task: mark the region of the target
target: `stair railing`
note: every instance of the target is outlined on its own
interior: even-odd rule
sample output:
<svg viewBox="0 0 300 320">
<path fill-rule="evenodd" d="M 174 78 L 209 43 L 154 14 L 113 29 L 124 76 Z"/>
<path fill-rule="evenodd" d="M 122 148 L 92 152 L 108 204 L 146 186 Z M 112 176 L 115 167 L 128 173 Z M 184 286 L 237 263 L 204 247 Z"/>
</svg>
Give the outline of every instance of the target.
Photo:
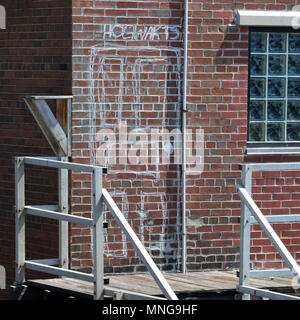
<svg viewBox="0 0 300 320">
<path fill-rule="evenodd" d="M 300 267 L 272 227 L 270 223 L 283 222 L 300 222 L 300 215 L 264 215 L 255 203 L 251 197 L 252 191 L 252 175 L 253 171 L 291 170 L 300 170 L 300 163 L 247 163 L 241 165 L 242 169 L 242 184 L 237 185 L 237 190 L 242 202 L 241 210 L 240 233 L 240 260 L 239 283 L 237 287 L 237 291 L 242 293 L 242 300 L 249 300 L 251 295 L 256 295 L 264 298 L 275 299 L 284 299 L 299 300 L 300 297 L 289 295 L 262 289 L 258 289 L 250 286 L 250 277 L 257 277 L 280 276 L 288 276 L 300 278 Z M 266 234 L 283 259 L 286 263 L 289 269 L 261 270 L 250 270 L 250 236 L 252 223 L 258 223 Z"/>
<path fill-rule="evenodd" d="M 64 161 L 60 161 L 47 158 L 29 157 L 15 157 L 15 227 L 16 233 L 15 237 L 16 251 L 16 285 L 22 285 L 25 281 L 25 269 L 29 269 L 56 275 L 62 277 L 69 277 L 91 282 L 94 284 L 94 300 L 103 299 L 106 291 L 104 287 L 104 243 L 103 220 L 103 204 L 107 204 L 106 205 L 136 251 L 167 299 L 177 300 L 177 297 L 148 253 L 106 189 L 102 189 L 102 176 L 104 168 L 96 166 L 72 163 Z M 68 269 L 68 264 L 66 260 L 67 242 L 62 246 L 65 250 L 60 253 L 60 257 L 56 259 L 25 260 L 25 215 L 33 215 L 62 221 L 86 225 L 92 229 L 93 270 L 93 274 L 89 274 Z M 70 170 L 90 173 L 92 177 L 92 211 L 91 218 L 82 217 L 68 214 L 68 205 L 64 202 L 64 211 L 60 206 L 34 206 L 25 204 L 25 172 L 24 168 L 25 164 L 29 165 L 50 167 L 58 169 L 64 172 Z M 63 243 L 61 237 L 64 233 L 59 233 L 59 243 Z M 60 192 L 64 195 L 65 191 L 60 188 Z M 146 298 L 146 295 L 140 295 L 140 298 Z M 135 299 L 139 296 L 136 292 Z M 107 292 L 111 293 L 111 288 Z"/>
</svg>

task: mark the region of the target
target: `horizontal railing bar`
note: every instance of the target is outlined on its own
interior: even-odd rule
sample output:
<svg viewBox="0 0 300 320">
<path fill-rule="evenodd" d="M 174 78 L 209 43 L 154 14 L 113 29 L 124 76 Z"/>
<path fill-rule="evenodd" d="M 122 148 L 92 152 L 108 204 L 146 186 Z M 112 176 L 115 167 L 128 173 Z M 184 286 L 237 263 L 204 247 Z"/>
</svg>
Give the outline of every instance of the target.
<svg viewBox="0 0 300 320">
<path fill-rule="evenodd" d="M 63 96 L 25 96 L 22 98 L 27 99 L 34 99 L 39 100 L 44 99 L 42 100 L 57 99 L 73 99 L 73 96 L 65 95 L 61 95 Z"/>
<path fill-rule="evenodd" d="M 40 166 L 44 166 L 48 167 L 65 169 L 79 171 L 87 172 L 91 172 L 91 174 L 94 170 L 93 166 L 78 164 L 72 163 L 45 159 L 33 157 L 24 157 L 24 160 L 26 164 L 36 165 Z"/>
<path fill-rule="evenodd" d="M 265 215 L 265 217 L 269 223 L 284 222 L 300 222 L 300 214 L 294 214 L 292 215 Z M 254 224 L 259 222 L 252 216 L 250 222 Z"/>
<path fill-rule="evenodd" d="M 27 164 L 41 166 L 63 169 L 93 173 L 93 172 L 96 167 L 88 165 L 73 163 L 60 161 L 45 159 L 46 158 L 30 157 L 24 157 L 24 162 Z"/>
<path fill-rule="evenodd" d="M 251 170 L 256 171 L 263 171 L 282 170 L 300 170 L 300 162 L 290 162 L 286 163 L 246 163 L 240 164 L 241 168 L 243 166 L 249 166 Z"/>
<path fill-rule="evenodd" d="M 270 270 L 251 270 L 250 273 L 250 277 L 264 277 L 281 276 L 293 276 L 293 274 L 291 270 L 289 269 L 274 269 Z"/>
<path fill-rule="evenodd" d="M 66 221 L 77 224 L 81 224 L 91 226 L 93 226 L 93 220 L 89 218 L 75 216 L 59 212 L 55 212 L 53 211 L 35 208 L 31 206 L 25 206 L 24 209 L 24 213 L 27 214 L 53 219 L 57 220 Z"/>
<path fill-rule="evenodd" d="M 59 265 L 59 259 L 57 258 L 52 258 L 48 259 L 43 259 L 29 260 L 29 262 L 32 262 L 45 265 L 52 266 Z"/>
<path fill-rule="evenodd" d="M 132 246 L 134 247 L 138 255 L 143 262 L 154 279 L 159 287 L 168 299 L 174 300 L 178 300 L 178 299 L 174 292 L 165 279 L 160 271 L 147 251 L 135 233 L 132 229 L 128 222 L 106 189 L 102 189 L 102 193 L 103 199 L 107 207 L 120 227 L 127 237 Z"/>
<path fill-rule="evenodd" d="M 33 262 L 29 260 L 25 260 L 25 268 L 37 271 L 55 275 L 59 276 L 63 276 L 77 279 L 85 281 L 93 282 L 94 281 L 94 277 L 92 274 L 88 274 L 81 272 L 70 270 L 52 266 L 46 265 L 39 263 Z"/>
<path fill-rule="evenodd" d="M 273 292 L 269 290 L 261 289 L 256 288 L 248 286 L 242 286 L 238 285 L 237 287 L 237 291 L 239 292 L 257 296 L 264 297 L 275 300 L 300 300 L 300 297 L 290 295 L 276 292 Z"/>
<path fill-rule="evenodd" d="M 35 209 L 39 209 L 46 210 L 54 211 L 55 212 L 59 210 L 59 209 L 58 205 L 33 205 L 29 206 Z"/>
<path fill-rule="evenodd" d="M 59 161 L 60 160 L 59 157 L 55 156 L 40 156 L 36 157 L 20 156 L 16 157 L 19 158 L 33 158 L 45 160 L 55 160 Z"/>
</svg>

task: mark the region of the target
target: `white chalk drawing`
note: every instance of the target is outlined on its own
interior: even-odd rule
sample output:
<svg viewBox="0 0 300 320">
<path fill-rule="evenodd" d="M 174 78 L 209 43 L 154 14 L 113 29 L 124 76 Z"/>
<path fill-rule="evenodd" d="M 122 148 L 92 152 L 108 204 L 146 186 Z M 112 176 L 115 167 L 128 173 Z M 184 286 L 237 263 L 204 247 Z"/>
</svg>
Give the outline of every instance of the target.
<svg viewBox="0 0 300 320">
<path fill-rule="evenodd" d="M 181 98 L 180 89 L 181 83 L 180 79 L 181 65 L 180 56 L 181 50 L 178 48 L 154 48 L 142 47 L 130 48 L 134 52 L 129 56 L 121 56 L 123 50 L 128 48 L 107 48 L 96 46 L 91 48 L 90 67 L 91 74 L 90 83 L 90 112 L 89 110 L 90 146 L 92 163 L 96 164 L 96 153 L 98 148 L 97 139 L 97 132 L 103 128 L 111 128 L 116 130 L 119 124 L 123 119 L 127 119 L 127 124 L 132 128 L 149 128 L 152 124 L 147 123 L 142 113 L 147 114 L 147 102 L 157 109 L 161 118 L 159 126 L 165 126 L 170 125 L 175 128 L 180 128 L 180 104 Z M 159 179 L 159 170 L 147 170 L 148 173 Z M 140 58 L 144 54 L 150 54 L 152 58 Z M 173 118 L 168 117 L 168 113 L 174 113 Z M 119 120 L 116 122 L 111 120 L 112 116 Z"/>
<path fill-rule="evenodd" d="M 117 250 L 111 250 L 109 246 L 109 242 L 108 239 L 109 235 L 108 233 L 108 229 L 104 229 L 104 238 L 105 242 L 104 253 L 105 253 L 107 257 L 126 257 L 128 251 L 127 246 L 127 242 L 125 234 L 123 233 L 121 229 L 120 228 L 121 239 L 122 239 L 120 243 L 121 249 L 116 251 Z M 121 211 L 127 220 L 128 216 L 128 202 L 127 195 L 125 190 L 114 190 L 110 192 L 110 193 L 114 199 L 117 203 L 118 207 L 122 210 Z M 106 220 L 106 211 L 104 215 L 104 220 Z"/>
<path fill-rule="evenodd" d="M 96 134 L 103 128 L 111 129 L 116 134 L 120 122 L 125 120 L 129 130 L 136 128 L 148 129 L 156 127 L 180 128 L 181 112 L 181 48 L 173 47 L 138 46 L 132 47 L 114 45 L 112 41 L 123 40 L 133 40 L 137 41 L 150 40 L 181 40 L 181 26 L 149 26 L 141 27 L 129 25 L 101 25 L 98 35 L 102 42 L 90 48 L 90 79 L 89 134 L 89 147 L 91 158 L 91 164 L 97 164 L 97 152 L 99 145 Z M 167 194 L 162 192 L 156 193 L 159 198 L 159 205 L 161 209 L 162 232 L 159 240 L 149 241 L 146 247 L 150 250 L 157 250 L 161 253 L 161 257 L 165 255 L 172 256 L 175 261 L 179 251 L 180 241 L 180 168 L 178 164 L 176 181 L 177 191 L 176 216 L 175 232 L 169 232 L 169 214 Z M 121 167 L 107 164 L 110 174 L 127 173 L 134 173 L 136 177 L 130 180 L 149 178 L 155 183 L 159 183 L 160 179 L 159 161 L 154 165 L 145 165 L 146 169 L 141 171 L 134 169 L 126 163 Z M 139 213 L 140 217 L 140 239 L 146 245 L 145 237 L 151 230 L 151 221 L 147 219 L 147 212 L 145 208 L 151 194 L 140 191 L 141 200 Z M 128 203 L 126 188 L 113 192 L 111 196 L 122 199 L 118 203 L 125 216 L 128 211 Z M 109 249 L 109 242 L 105 248 L 105 252 L 108 257 L 125 257 L 127 253 L 127 243 L 124 235 L 122 235 L 122 249 L 120 253 Z M 165 149 L 170 152 L 172 145 L 165 145 Z M 158 122 L 153 115 L 156 111 L 159 115 Z M 105 236 L 107 241 L 109 235 L 106 232 Z M 148 111 L 150 116 L 146 117 Z"/>
<path fill-rule="evenodd" d="M 177 209 L 176 225 L 172 224 L 170 218 L 168 211 L 168 203 L 167 194 L 160 192 L 156 193 L 152 192 L 145 192 L 141 191 L 141 209 L 139 213 L 140 217 L 140 229 L 139 233 L 141 240 L 142 244 L 151 251 L 157 251 L 159 256 L 164 257 L 166 256 L 175 258 L 178 257 L 178 230 L 174 231 L 170 230 L 170 228 L 176 229 L 178 225 L 178 218 L 180 213 L 180 209 L 177 205 L 176 211 Z M 161 217 L 159 217 L 161 230 L 161 234 L 153 233 L 152 234 L 151 229 L 159 226 L 154 224 L 154 220 L 151 216 L 151 210 L 147 210 L 144 205 L 150 202 L 151 197 L 159 198 L 159 204 L 158 208 L 161 212 Z M 179 259 L 173 259 L 177 262 L 173 265 L 173 270 L 178 269 L 179 265 Z M 152 240 L 151 237 L 153 235 L 160 238 L 158 239 Z M 147 239 L 144 238 L 147 236 Z"/>
</svg>

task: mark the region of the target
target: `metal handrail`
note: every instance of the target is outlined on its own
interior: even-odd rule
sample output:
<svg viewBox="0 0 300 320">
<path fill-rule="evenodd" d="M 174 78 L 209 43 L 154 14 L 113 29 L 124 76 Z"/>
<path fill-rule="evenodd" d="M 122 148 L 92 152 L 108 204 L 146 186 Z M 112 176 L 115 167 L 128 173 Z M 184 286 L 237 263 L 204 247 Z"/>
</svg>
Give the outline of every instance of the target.
<svg viewBox="0 0 300 320">
<path fill-rule="evenodd" d="M 53 158 L 25 157 L 15 157 L 15 214 L 16 236 L 15 240 L 16 244 L 16 285 L 21 285 L 25 280 L 25 268 L 56 275 L 74 278 L 94 283 L 94 299 L 102 299 L 104 292 L 104 260 L 103 253 L 104 251 L 103 222 L 101 196 L 102 188 L 102 176 L 103 168 L 94 166 L 84 165 L 63 161 L 53 160 Z M 44 217 L 61 221 L 87 225 L 93 229 L 93 260 L 94 270 L 93 274 L 69 270 L 66 261 L 66 255 L 68 243 L 60 243 L 65 240 L 60 238 L 64 236 L 59 232 L 59 238 L 60 246 L 66 252 L 60 252 L 59 267 L 53 266 L 56 262 L 51 259 L 34 261 L 36 260 L 25 260 L 25 216 L 26 214 Z M 64 210 L 57 211 L 49 210 L 50 206 L 31 206 L 25 205 L 25 178 L 24 165 L 26 164 L 49 167 L 60 169 L 61 176 L 64 169 L 91 173 L 93 184 L 92 188 L 93 198 L 93 203 L 92 218 L 88 218 L 73 216 L 66 213 L 68 204 L 64 202 Z M 67 198 L 65 194 L 69 188 L 65 188 L 60 188 L 60 198 Z"/>
<path fill-rule="evenodd" d="M 112 289 L 104 290 L 104 243 L 103 220 L 103 204 L 105 203 L 108 208 L 135 249 L 138 255 L 144 263 L 166 298 L 172 300 L 179 300 L 148 253 L 106 189 L 102 189 L 102 175 L 105 168 L 89 165 L 84 165 L 44 158 L 34 157 L 15 157 L 15 216 L 16 234 L 15 238 L 16 244 L 16 285 L 21 285 L 25 280 L 25 268 L 56 275 L 74 278 L 94 283 L 94 299 L 96 300 L 104 298 L 105 291 L 110 293 Z M 65 263 L 61 262 L 62 258 L 56 259 L 25 260 L 25 216 L 26 214 L 39 216 L 62 221 L 86 225 L 92 228 L 93 267 L 94 266 L 93 274 L 89 274 L 77 271 L 69 270 Z M 70 215 L 64 212 L 50 210 L 54 206 L 31 206 L 25 205 L 25 182 L 24 165 L 26 164 L 56 168 L 60 170 L 71 170 L 84 172 L 88 172 L 92 174 L 92 188 L 93 202 L 91 218 L 87 218 Z M 124 292 L 125 296 L 133 296 L 136 298 L 140 295 Z M 148 299 L 151 297 L 141 294 L 139 298 L 144 298 Z M 59 263 L 60 267 L 54 266 Z M 58 237 L 62 237 L 61 232 Z"/>
<path fill-rule="evenodd" d="M 300 267 L 292 256 L 270 224 L 275 222 L 296 221 L 300 221 L 300 215 L 294 215 L 291 219 L 291 215 L 279 215 L 281 216 L 272 215 L 264 216 L 251 197 L 252 181 L 252 172 L 266 170 L 270 171 L 275 170 L 300 170 L 300 163 L 273 163 L 255 164 L 248 163 L 242 165 L 242 184 L 237 185 L 237 190 L 242 202 L 240 229 L 241 234 L 240 239 L 240 261 L 239 284 L 237 287 L 237 291 L 241 292 L 244 300 L 250 299 L 250 294 L 256 293 L 256 295 L 272 299 L 295 299 L 299 301 L 300 297 L 272 292 L 268 290 L 259 290 L 248 285 L 251 277 L 262 277 L 280 275 L 296 276 L 300 280 Z M 250 227 L 251 223 L 258 223 L 266 234 L 272 243 L 290 269 L 267 270 L 250 271 Z"/>
</svg>

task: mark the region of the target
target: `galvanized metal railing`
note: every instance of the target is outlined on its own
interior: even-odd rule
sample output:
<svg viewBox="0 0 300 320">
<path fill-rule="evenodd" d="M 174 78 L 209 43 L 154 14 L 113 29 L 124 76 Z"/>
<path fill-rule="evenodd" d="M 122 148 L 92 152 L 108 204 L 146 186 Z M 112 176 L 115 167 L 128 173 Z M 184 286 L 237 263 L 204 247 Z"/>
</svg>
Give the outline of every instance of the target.
<svg viewBox="0 0 300 320">
<path fill-rule="evenodd" d="M 239 284 L 236 291 L 242 292 L 242 300 L 249 300 L 251 295 L 255 295 L 271 299 L 283 299 L 300 300 L 300 297 L 274 292 L 269 290 L 259 289 L 250 286 L 250 277 L 257 277 L 280 276 L 290 276 L 300 278 L 300 267 L 285 246 L 272 227 L 270 223 L 285 222 L 300 222 L 300 215 L 270 215 L 264 216 L 251 197 L 252 191 L 252 175 L 253 171 L 291 170 L 300 170 L 300 163 L 247 163 L 242 165 L 242 184 L 237 186 L 237 190 L 242 202 L 241 211 L 240 234 L 240 261 Z M 286 263 L 289 269 L 261 270 L 250 270 L 250 235 L 252 223 L 258 223 L 266 234 L 283 259 Z"/>
<path fill-rule="evenodd" d="M 103 204 L 107 204 L 106 205 L 121 228 L 135 249 L 138 255 L 144 263 L 167 299 L 177 300 L 177 297 L 144 247 L 107 191 L 108 190 L 102 188 L 102 180 L 103 168 L 95 166 L 72 163 L 65 161 L 60 161 L 48 158 L 28 157 L 15 157 L 15 227 L 16 233 L 15 237 L 16 251 L 16 285 L 22 285 L 25 280 L 25 269 L 29 269 L 56 275 L 78 279 L 94 283 L 94 300 L 102 299 L 105 293 L 111 295 L 113 290 L 104 288 L 104 243 L 103 220 Z M 60 221 L 59 238 L 59 259 L 25 260 L 25 214 L 44 217 Z M 24 168 L 25 164 L 39 166 L 51 167 L 59 169 L 59 206 L 33 206 L 25 205 L 25 173 Z M 68 237 L 67 230 L 68 222 L 86 225 L 92 229 L 93 267 L 93 274 L 89 274 L 68 269 Z M 92 211 L 91 218 L 80 217 L 68 214 L 68 170 L 91 173 L 92 185 Z M 121 293 L 125 296 L 137 299 L 160 299 L 157 297 L 153 297 L 141 294 L 123 291 Z"/>
<path fill-rule="evenodd" d="M 26 268 L 60 276 L 64 276 L 92 282 L 94 283 L 94 298 L 99 299 L 103 296 L 104 284 L 104 277 L 103 268 L 104 264 L 103 257 L 103 218 L 101 209 L 102 177 L 102 172 L 103 168 L 66 162 L 43 158 L 25 157 L 15 157 L 15 214 L 16 236 L 15 240 L 16 248 L 16 285 L 22 284 L 25 280 L 25 270 Z M 62 223 L 64 223 L 59 232 L 59 259 L 25 260 L 25 214 L 39 216 L 58 220 Z M 25 205 L 25 175 L 24 168 L 25 164 L 38 166 L 42 166 L 56 168 L 60 169 L 59 182 L 59 200 L 58 211 L 54 211 L 52 207 L 38 206 L 31 206 Z M 68 269 L 68 237 L 66 225 L 69 222 L 86 225 L 93 229 L 93 263 L 94 269 L 93 274 L 89 274 Z M 67 186 L 68 170 L 72 170 L 91 173 L 92 175 L 92 189 L 93 199 L 92 218 L 87 218 L 70 215 L 68 213 L 68 188 Z M 59 267 L 54 266 L 58 263 Z"/>
</svg>

